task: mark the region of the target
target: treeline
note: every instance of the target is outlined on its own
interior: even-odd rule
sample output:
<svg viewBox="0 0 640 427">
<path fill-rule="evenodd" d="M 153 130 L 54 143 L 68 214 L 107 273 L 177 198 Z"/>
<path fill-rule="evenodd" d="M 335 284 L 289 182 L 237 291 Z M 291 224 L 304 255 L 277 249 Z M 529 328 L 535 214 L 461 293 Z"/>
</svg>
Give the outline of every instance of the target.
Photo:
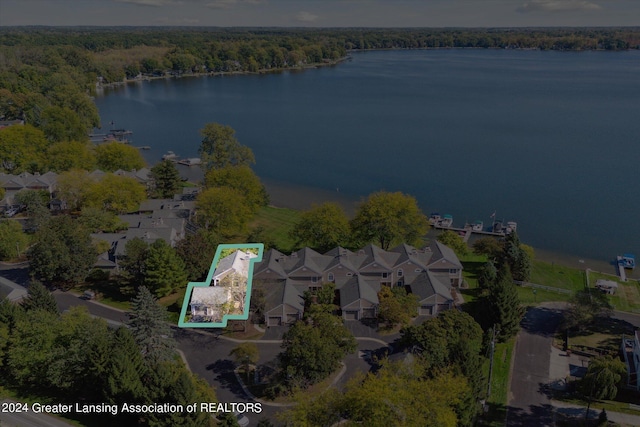
<svg viewBox="0 0 640 427">
<path fill-rule="evenodd" d="M 29 286 L 29 296 L 19 305 L 0 299 L 0 381 L 7 390 L 11 390 L 20 397 L 27 397 L 43 403 L 58 404 L 102 404 L 117 405 L 118 414 L 81 414 L 73 412 L 65 415 L 92 426 L 134 425 L 147 426 L 209 426 L 214 423 L 208 413 L 130 413 L 121 411 L 122 405 L 143 405 L 167 403 L 186 405 L 195 402 L 216 402 L 214 391 L 206 383 L 189 372 L 176 352 L 171 330 L 166 321 L 166 310 L 157 303 L 146 288 L 141 288 L 133 303 L 127 327 L 110 328 L 104 320 L 91 317 L 85 307 L 74 307 L 59 315 L 53 296 L 37 281 Z"/>
<path fill-rule="evenodd" d="M 78 139 L 100 124 L 97 110 L 90 97 L 99 81 L 104 84 L 116 83 L 142 75 L 154 76 L 228 72 L 257 72 L 335 62 L 351 51 L 369 49 L 458 48 L 502 48 L 572 50 L 619 50 L 640 48 L 640 28 L 494 29 L 256 29 L 150 28 L 6 28 L 0 31 L 0 120 L 24 119 L 28 123 L 43 130 L 52 141 Z"/>
</svg>

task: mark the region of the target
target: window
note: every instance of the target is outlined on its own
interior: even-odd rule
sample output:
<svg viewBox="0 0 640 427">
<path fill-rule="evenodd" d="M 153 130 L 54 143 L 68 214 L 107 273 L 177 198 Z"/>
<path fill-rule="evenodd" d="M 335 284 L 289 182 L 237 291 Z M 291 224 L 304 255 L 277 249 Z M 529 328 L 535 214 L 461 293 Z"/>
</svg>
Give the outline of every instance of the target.
<svg viewBox="0 0 640 427">
<path fill-rule="evenodd" d="M 451 274 L 455 274 L 457 273 L 457 269 L 449 269 L 449 273 Z"/>
<path fill-rule="evenodd" d="M 334 279 L 334 275 L 331 271 L 329 274 L 328 272 L 328 281 L 330 282 L 334 282 L 335 278 Z"/>
<path fill-rule="evenodd" d="M 397 273 L 397 277 L 403 277 L 403 271 L 402 269 L 398 269 Z"/>
<path fill-rule="evenodd" d="M 421 273 L 421 269 L 417 268 L 416 267 L 415 272 L 419 273 L 420 271 Z"/>
<path fill-rule="evenodd" d="M 388 278 L 389 274 L 387 272 L 383 272 L 382 274 L 382 278 L 384 279 Z"/>
<path fill-rule="evenodd" d="M 318 281 L 318 277 L 315 276 L 311 278 L 312 283 L 317 283 Z"/>
</svg>

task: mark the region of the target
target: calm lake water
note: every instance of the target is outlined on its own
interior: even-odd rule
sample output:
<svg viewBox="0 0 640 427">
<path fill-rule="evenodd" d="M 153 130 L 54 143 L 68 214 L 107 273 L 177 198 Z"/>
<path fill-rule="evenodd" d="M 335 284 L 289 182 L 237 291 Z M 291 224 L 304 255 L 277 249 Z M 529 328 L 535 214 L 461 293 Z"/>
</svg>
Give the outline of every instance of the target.
<svg viewBox="0 0 640 427">
<path fill-rule="evenodd" d="M 640 52 L 593 52 L 571 53 L 501 50 L 420 50 L 358 53 L 339 66 L 278 74 L 161 80 L 138 83 L 111 90 L 96 99 L 103 122 L 133 130 L 134 145 L 153 148 L 143 153 L 153 164 L 169 149 L 184 157 L 197 156 L 200 129 L 209 121 L 232 125 L 240 142 L 253 148 L 257 161 L 255 171 L 265 180 L 306 189 L 305 198 L 317 191 L 357 199 L 377 190 L 400 191 L 414 195 L 425 212 L 451 213 L 457 226 L 480 218 L 488 225 L 494 210 L 500 219 L 517 221 L 522 240 L 540 249 L 582 257 L 608 260 L 623 252 L 640 252 Z"/>
</svg>

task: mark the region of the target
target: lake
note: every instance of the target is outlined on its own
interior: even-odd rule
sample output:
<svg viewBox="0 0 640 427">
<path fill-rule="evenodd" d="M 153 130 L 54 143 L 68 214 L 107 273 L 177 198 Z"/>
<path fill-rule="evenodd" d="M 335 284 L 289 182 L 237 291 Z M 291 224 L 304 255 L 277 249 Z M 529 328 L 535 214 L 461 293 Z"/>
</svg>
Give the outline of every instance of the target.
<svg viewBox="0 0 640 427">
<path fill-rule="evenodd" d="M 490 215 L 495 212 L 498 219 L 517 221 L 520 239 L 537 248 L 572 256 L 608 260 L 625 251 L 640 254 L 640 112 L 640 52 L 555 52 L 508 50 L 455 50 L 382 51 L 358 53 L 337 66 L 274 74 L 171 79 L 137 83 L 109 90 L 95 99 L 104 124 L 115 121 L 115 127 L 133 130 L 133 146 L 152 146 L 144 155 L 153 164 L 169 149 L 184 157 L 196 157 L 200 141 L 199 131 L 208 121 L 232 125 L 240 142 L 253 148 L 257 162 L 254 169 L 267 183 L 303 190 L 303 196 L 334 193 L 343 199 L 359 199 L 376 190 L 401 191 L 415 196 L 426 215 L 433 211 L 452 214 L 456 226 L 479 219 L 490 225 Z"/>
</svg>

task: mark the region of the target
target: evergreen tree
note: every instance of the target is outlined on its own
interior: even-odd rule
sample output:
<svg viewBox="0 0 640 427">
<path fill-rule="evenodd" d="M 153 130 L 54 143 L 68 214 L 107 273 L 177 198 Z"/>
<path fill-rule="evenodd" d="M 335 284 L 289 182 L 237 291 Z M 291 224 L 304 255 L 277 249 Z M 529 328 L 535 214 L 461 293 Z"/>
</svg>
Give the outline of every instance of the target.
<svg viewBox="0 0 640 427">
<path fill-rule="evenodd" d="M 145 261 L 144 285 L 150 289 L 156 296 L 161 297 L 167 296 L 176 290 L 185 287 L 187 283 L 187 272 L 186 274 L 184 263 L 173 248 L 167 244 L 164 240 L 157 239 L 149 248 Z"/>
<path fill-rule="evenodd" d="M 504 265 L 494 283 L 490 285 L 487 300 L 493 324 L 496 325 L 499 331 L 498 336 L 499 341 L 503 342 L 514 336 L 519 329 L 519 324 L 524 314 L 524 310 L 520 303 L 518 293 L 509 269 L 508 265 Z"/>
<path fill-rule="evenodd" d="M 179 190 L 181 181 L 179 173 L 174 163 L 169 160 L 164 160 L 152 168 L 151 169 L 151 175 L 154 180 L 155 186 L 155 196 L 162 198 L 172 198 L 177 191 Z"/>
<path fill-rule="evenodd" d="M 46 287 L 36 280 L 31 280 L 28 290 L 28 296 L 21 303 L 22 307 L 27 311 L 38 310 L 44 310 L 54 314 L 58 314 L 57 304 L 53 296 L 46 288 Z"/>
<path fill-rule="evenodd" d="M 198 233 L 187 235 L 185 239 L 180 240 L 176 245 L 176 251 L 179 257 L 183 260 L 189 281 L 202 281 L 207 275 L 212 263 L 218 243 L 217 242 L 218 239 L 211 233 L 207 233 L 201 229 Z"/>
<path fill-rule="evenodd" d="M 492 261 L 487 261 L 480 269 L 478 276 L 478 284 L 480 288 L 484 290 L 489 289 L 490 285 L 496 281 L 497 279 L 498 272 L 495 265 Z"/>
<path fill-rule="evenodd" d="M 142 381 L 145 371 L 143 358 L 131 332 L 126 327 L 121 327 L 113 334 L 111 350 L 109 352 L 109 361 L 107 367 L 104 392 L 105 399 L 111 403 L 117 404 L 139 402 L 143 397 L 146 391 Z"/>
<path fill-rule="evenodd" d="M 175 355 L 175 343 L 171 329 L 167 321 L 167 313 L 166 308 L 160 305 L 146 286 L 141 286 L 136 296 L 132 301 L 132 311 L 129 316 L 129 320 L 127 324 L 131 329 L 134 339 L 138 346 L 145 361 L 149 363 L 155 363 L 166 360 L 171 360 Z"/>
<path fill-rule="evenodd" d="M 503 263 L 505 263 L 509 266 L 513 279 L 519 281 L 525 281 L 529 280 L 531 271 L 531 259 L 527 251 L 524 249 L 516 232 L 514 231 L 506 236 L 504 244 L 504 258 Z"/>
</svg>

